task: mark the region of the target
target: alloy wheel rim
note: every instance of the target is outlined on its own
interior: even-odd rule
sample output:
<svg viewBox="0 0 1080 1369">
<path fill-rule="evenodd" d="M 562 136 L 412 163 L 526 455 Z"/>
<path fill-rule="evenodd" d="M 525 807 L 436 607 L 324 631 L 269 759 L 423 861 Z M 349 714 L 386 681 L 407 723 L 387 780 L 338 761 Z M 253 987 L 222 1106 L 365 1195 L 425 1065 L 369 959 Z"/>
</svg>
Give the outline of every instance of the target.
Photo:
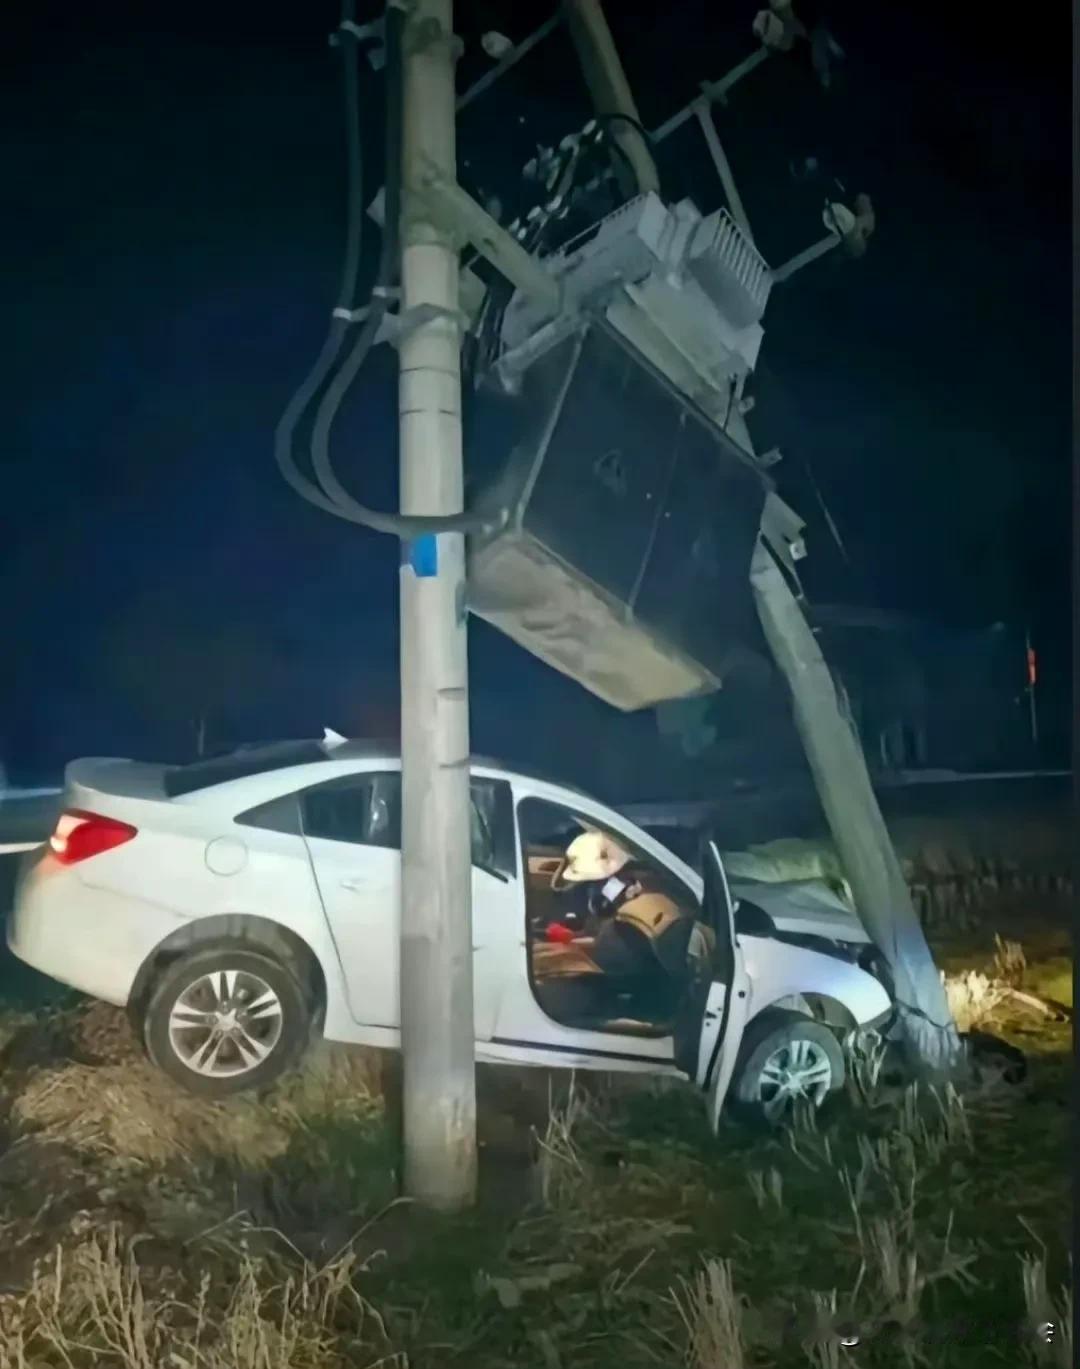
<svg viewBox="0 0 1080 1369">
<path fill-rule="evenodd" d="M 170 1012 L 168 1028 L 170 1045 L 177 1058 L 191 1071 L 206 1078 L 233 1078 L 254 1070 L 268 1059 L 281 1038 L 284 1011 L 276 991 L 256 973 L 226 968 L 201 975 L 179 993 Z"/>
<path fill-rule="evenodd" d="M 761 1068 L 758 1084 L 759 1099 L 768 1120 L 778 1120 L 798 1099 L 805 1099 L 816 1109 L 826 1099 L 832 1084 L 832 1067 L 828 1056 L 819 1043 L 803 1038 L 787 1043 L 771 1053 Z"/>
</svg>

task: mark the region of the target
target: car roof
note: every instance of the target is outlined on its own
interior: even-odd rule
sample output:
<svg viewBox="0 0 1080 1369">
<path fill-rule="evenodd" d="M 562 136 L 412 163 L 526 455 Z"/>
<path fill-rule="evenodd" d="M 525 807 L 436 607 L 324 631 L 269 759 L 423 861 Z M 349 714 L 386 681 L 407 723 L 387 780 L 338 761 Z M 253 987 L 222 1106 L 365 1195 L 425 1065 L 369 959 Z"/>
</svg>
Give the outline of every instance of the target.
<svg viewBox="0 0 1080 1369">
<path fill-rule="evenodd" d="M 170 799 L 246 778 L 315 763 L 335 761 L 385 761 L 400 765 L 400 746 L 397 742 L 366 739 L 326 740 L 309 739 L 305 740 L 271 742 L 240 747 L 228 753 L 199 760 L 188 765 L 172 767 L 164 775 L 164 789 Z M 483 756 L 473 755 L 470 763 L 472 767 L 555 786 L 570 793 L 590 798 L 583 790 L 555 776 Z"/>
</svg>

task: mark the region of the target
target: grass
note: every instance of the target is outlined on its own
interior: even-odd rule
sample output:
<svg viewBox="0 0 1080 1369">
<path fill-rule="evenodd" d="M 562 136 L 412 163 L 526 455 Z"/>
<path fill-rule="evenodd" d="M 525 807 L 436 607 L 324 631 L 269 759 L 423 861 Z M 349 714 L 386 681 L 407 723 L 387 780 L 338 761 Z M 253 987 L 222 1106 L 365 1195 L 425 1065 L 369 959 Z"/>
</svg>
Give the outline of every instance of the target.
<svg viewBox="0 0 1080 1369">
<path fill-rule="evenodd" d="M 62 1244 L 34 1270 L 24 1295 L 0 1308 L 0 1362 L 15 1369 L 44 1364 L 111 1363 L 139 1369 L 318 1369 L 349 1365 L 402 1365 L 401 1356 L 383 1352 L 387 1335 L 378 1316 L 357 1291 L 355 1261 L 345 1256 L 322 1268 L 305 1265 L 284 1273 L 242 1251 L 228 1270 L 203 1270 L 194 1289 L 186 1292 L 177 1280 L 156 1279 L 152 1288 L 139 1260 L 137 1240 L 124 1240 L 114 1227 L 91 1235 L 66 1249 Z"/>
<path fill-rule="evenodd" d="M 8 1020 L 0 1029 L 0 1358 L 2 1369 L 313 1369 L 317 1365 L 570 1369 L 833 1369 L 856 1362 L 876 1368 L 1070 1365 L 1067 1163 L 1070 1023 L 1007 995 L 1007 989 L 1070 1004 L 1071 981 L 1061 932 L 1029 926 L 1018 941 L 969 934 L 940 948 L 951 1000 L 970 1021 L 1022 1044 L 1032 1064 L 1027 1082 L 1011 1087 L 989 1076 L 957 1090 L 897 1085 L 873 1038 L 850 1043 L 850 1088 L 826 1115 L 804 1117 L 786 1134 L 758 1134 L 730 1124 L 712 1138 L 695 1091 L 663 1082 L 483 1072 L 485 1202 L 463 1217 L 438 1217 L 396 1199 L 396 1144 L 383 1102 L 380 1063 L 367 1053 L 330 1048 L 267 1096 L 208 1107 L 177 1093 L 132 1051 L 116 1015 L 96 1007 Z M 1036 1340 L 1035 1326 L 1053 1323 L 1052 1341 Z"/>
</svg>

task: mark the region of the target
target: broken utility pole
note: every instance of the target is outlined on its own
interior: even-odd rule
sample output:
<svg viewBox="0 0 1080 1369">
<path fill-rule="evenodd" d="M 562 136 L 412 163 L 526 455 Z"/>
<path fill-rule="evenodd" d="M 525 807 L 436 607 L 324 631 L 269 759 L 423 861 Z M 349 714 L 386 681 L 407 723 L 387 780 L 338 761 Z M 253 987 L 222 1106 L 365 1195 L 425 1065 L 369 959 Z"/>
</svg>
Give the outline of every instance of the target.
<svg viewBox="0 0 1080 1369">
<path fill-rule="evenodd" d="M 570 0 L 565 9 L 568 27 L 597 115 L 612 120 L 611 137 L 627 158 L 635 182 L 630 193 L 659 193 L 659 178 L 653 157 L 642 131 L 640 120 L 633 96 L 599 0 Z"/>
<path fill-rule="evenodd" d="M 949 1067 L 958 1055 L 959 1041 L 939 974 L 925 938 L 869 777 L 860 741 L 841 708 L 832 675 L 800 605 L 768 549 L 759 541 L 752 560 L 751 581 L 758 613 L 771 654 L 790 687 L 795 721 L 823 808 L 854 897 L 859 917 L 891 968 L 901 1025 L 915 1064 L 931 1069 Z"/>
<path fill-rule="evenodd" d="M 402 855 L 400 989 L 405 1195 L 449 1211 L 470 1205 L 476 1195 L 476 1135 L 471 914 L 470 793 L 464 534 L 450 531 L 403 542 L 400 576 L 401 649 Z M 457 514 L 463 507 L 458 249 L 452 233 L 432 221 L 417 191 L 423 175 L 434 170 L 456 180 L 455 73 L 457 42 L 452 32 L 452 0 L 414 0 L 406 9 L 402 40 L 403 92 L 401 317 L 425 305 L 434 317 L 402 336 L 399 350 L 400 502 L 404 514 Z"/>
<path fill-rule="evenodd" d="M 916 913 L 870 779 L 860 741 L 842 711 L 832 676 L 800 605 L 763 540 L 759 536 L 750 576 L 756 605 L 770 651 L 791 692 L 797 726 L 823 808 L 865 927 L 891 967 L 906 1045 L 918 1064 L 929 1069 L 951 1066 L 960 1045 L 941 981 Z M 641 133 L 636 105 L 599 0 L 569 0 L 566 17 L 597 112 L 614 115 L 622 129 L 621 144 L 637 175 L 639 194 L 660 189 L 651 149 Z M 712 96 L 707 89 L 691 107 L 699 118 L 731 212 L 752 242 L 749 222 L 707 106 Z M 752 451 L 746 427 L 740 423 L 739 444 Z M 839 232 L 814 251 L 818 254 L 840 240 Z"/>
</svg>

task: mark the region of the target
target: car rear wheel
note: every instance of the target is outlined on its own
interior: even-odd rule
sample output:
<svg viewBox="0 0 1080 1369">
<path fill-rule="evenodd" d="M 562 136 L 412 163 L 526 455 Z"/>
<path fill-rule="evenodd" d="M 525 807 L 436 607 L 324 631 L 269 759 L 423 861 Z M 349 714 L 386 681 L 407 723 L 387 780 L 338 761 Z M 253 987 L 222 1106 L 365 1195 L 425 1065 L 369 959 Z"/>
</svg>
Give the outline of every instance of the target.
<svg viewBox="0 0 1080 1369">
<path fill-rule="evenodd" d="M 829 1026 L 794 1011 L 776 1010 L 764 1012 L 747 1026 L 731 1096 L 738 1112 L 748 1120 L 774 1127 L 790 1120 L 799 1102 L 816 1110 L 844 1086 L 845 1065 L 842 1047 Z"/>
<path fill-rule="evenodd" d="M 313 1016 L 311 1003 L 293 972 L 270 954 L 221 946 L 196 951 L 171 963 L 155 983 L 144 1012 L 143 1035 L 150 1059 L 185 1089 L 200 1096 L 218 1098 L 269 1085 L 296 1062 L 310 1038 Z"/>
</svg>

